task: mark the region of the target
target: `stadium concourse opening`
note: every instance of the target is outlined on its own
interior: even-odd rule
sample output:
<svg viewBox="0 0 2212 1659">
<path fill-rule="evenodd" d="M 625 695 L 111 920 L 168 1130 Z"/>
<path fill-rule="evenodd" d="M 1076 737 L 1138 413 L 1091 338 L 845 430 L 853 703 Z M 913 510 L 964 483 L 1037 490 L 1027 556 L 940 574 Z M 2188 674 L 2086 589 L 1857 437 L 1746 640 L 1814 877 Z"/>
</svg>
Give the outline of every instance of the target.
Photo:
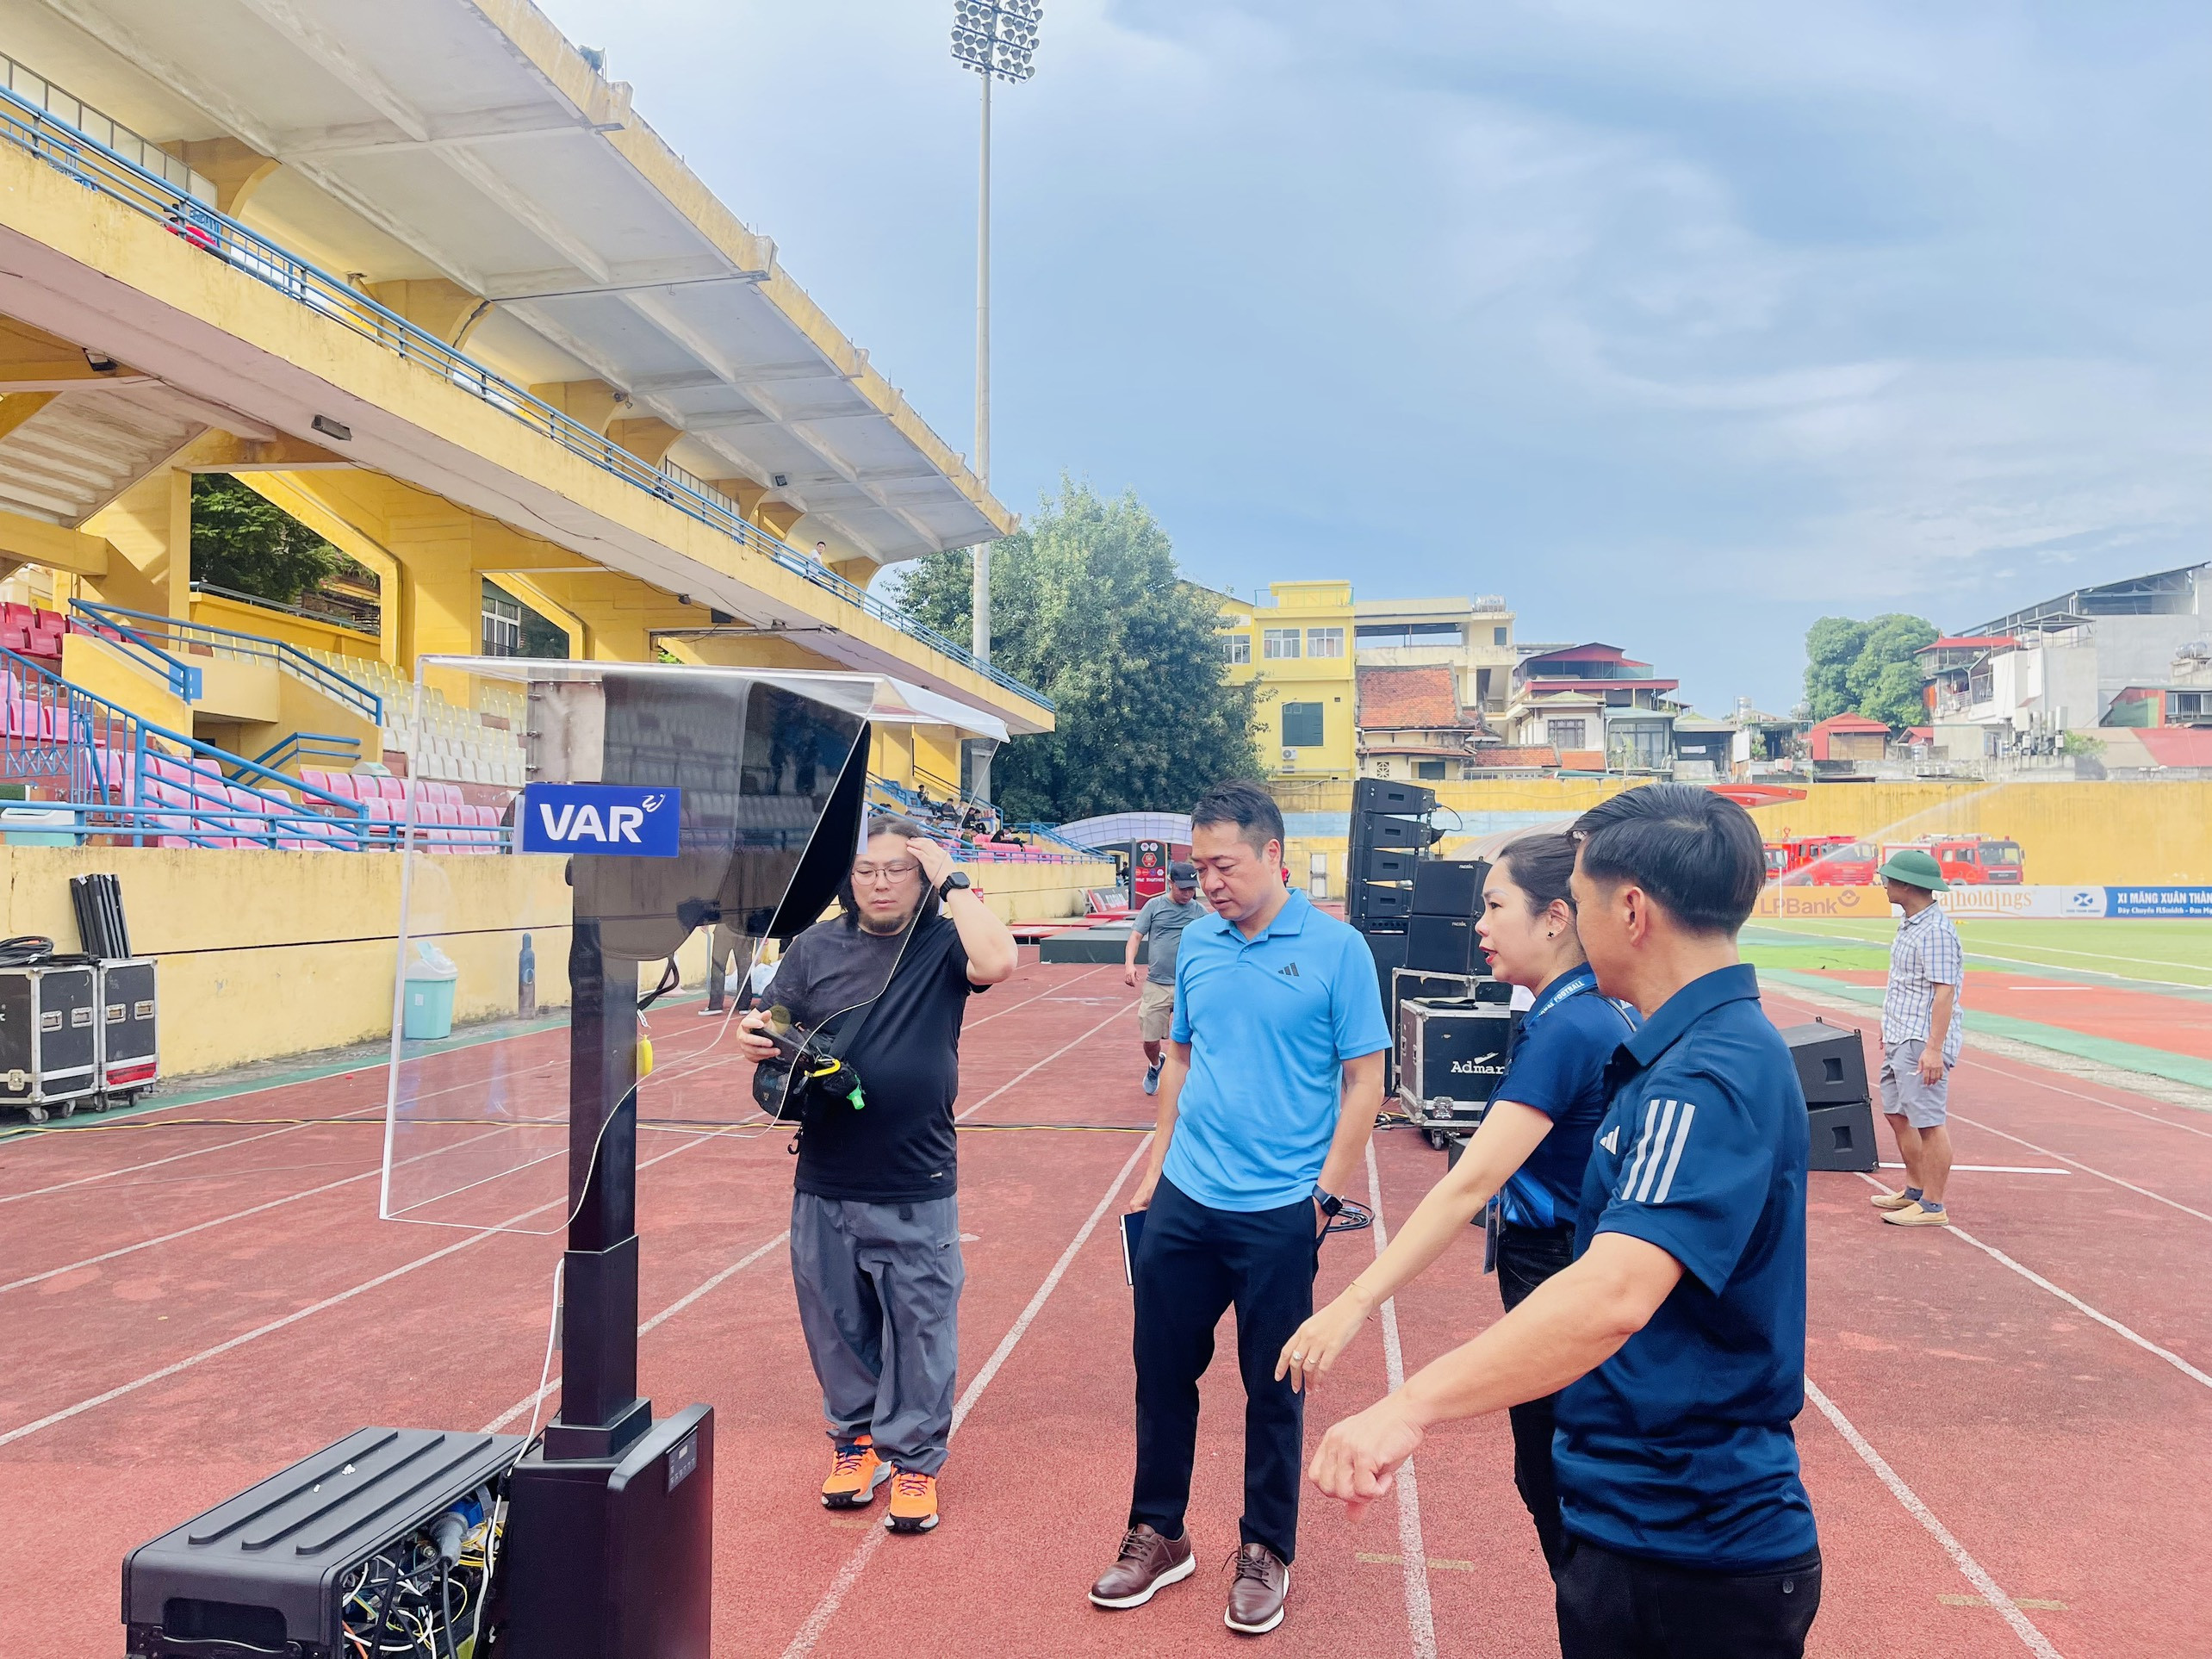
<svg viewBox="0 0 2212 1659">
<path fill-rule="evenodd" d="M 2194 1272 L 2212 1227 L 2212 1090 L 2089 1057 L 1975 1037 L 1954 1084 L 1962 1225 L 1903 1235 L 1876 1220 L 1861 1177 L 1816 1173 L 1810 1191 L 1808 1401 L 1798 1435 L 1830 1565 L 1814 1652 L 2089 1656 L 2201 1652 L 2212 1623 L 2195 1588 L 2212 1533 L 2203 1447 L 2212 1417 L 2212 1289 Z M 782 1231 L 790 1178 L 782 1133 L 726 1126 L 748 1077 L 706 1021 L 656 1019 L 656 1066 L 641 1092 L 641 1392 L 713 1402 L 723 1426 L 714 1537 L 718 1655 L 1202 1652 L 1230 1643 L 1206 1576 L 1132 1615 L 1097 1612 L 1083 1590 L 1121 1528 L 1128 1454 L 1128 1302 L 1113 1225 L 1153 1117 L 1138 1081 L 1134 1002 L 1114 967 L 1028 965 L 972 1009 L 962 1072 L 963 1374 L 940 1529 L 919 1539 L 821 1509 L 818 1401 L 798 1333 Z M 558 1405 L 559 1376 L 538 1391 L 555 1239 L 375 1223 L 385 1070 L 368 1059 L 205 1088 L 133 1118 L 0 1143 L 8 1365 L 0 1379 L 0 1510 L 68 1516 L 69 1550 L 27 1525 L 0 1537 L 0 1648 L 16 1659 L 118 1651 L 114 1564 L 129 1547 L 367 1420 L 414 1420 L 513 1431 Z M 1436 1432 L 1415 1456 L 1416 1481 L 1359 1522 L 1309 1501 L 1292 1608 L 1338 1652 L 1536 1656 L 1554 1651 L 1548 1581 L 1513 1490 L 1503 1423 Z M 1396 1299 L 1395 1343 L 1364 1336 L 1315 1401 L 1327 1420 L 1493 1320 L 1496 1291 L 1464 1247 Z M 1379 1227 L 1332 1239 L 1320 1261 L 1324 1293 L 1346 1283 L 1444 1165 L 1415 1134 L 1383 1132 L 1367 1180 Z M 1192 1526 L 1209 1568 L 1234 1544 L 1237 1411 L 1213 1397 L 1203 1421 Z M 2177 997 L 2201 1017 L 2202 1002 L 2117 979 L 2174 975 L 2172 937 L 2116 923 L 2090 947 L 2109 956 L 2104 997 Z M 1770 985 L 1770 1016 L 1858 1022 L 1847 968 L 1836 985 Z M 464 1042 L 443 1061 L 459 1090 L 503 1062 Z M 1976 963 L 1968 995 L 2019 983 L 2021 969 Z"/>
</svg>

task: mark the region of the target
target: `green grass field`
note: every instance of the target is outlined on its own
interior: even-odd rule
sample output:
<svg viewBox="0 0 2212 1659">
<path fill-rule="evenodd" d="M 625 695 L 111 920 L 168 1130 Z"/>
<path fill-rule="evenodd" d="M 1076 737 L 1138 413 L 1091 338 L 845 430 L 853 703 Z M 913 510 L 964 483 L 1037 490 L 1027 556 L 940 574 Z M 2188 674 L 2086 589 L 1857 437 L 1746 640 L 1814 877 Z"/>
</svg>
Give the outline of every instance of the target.
<svg viewBox="0 0 2212 1659">
<path fill-rule="evenodd" d="M 2159 987 L 2212 988 L 2212 924 L 2190 920 L 2016 920 L 1968 918 L 1957 923 L 1970 968 L 2055 972 Z M 1827 969 L 1885 971 L 1894 923 L 1868 919 L 1811 922 L 1754 921 L 1742 934 L 1744 957 L 1758 966 L 1811 971 Z"/>
</svg>

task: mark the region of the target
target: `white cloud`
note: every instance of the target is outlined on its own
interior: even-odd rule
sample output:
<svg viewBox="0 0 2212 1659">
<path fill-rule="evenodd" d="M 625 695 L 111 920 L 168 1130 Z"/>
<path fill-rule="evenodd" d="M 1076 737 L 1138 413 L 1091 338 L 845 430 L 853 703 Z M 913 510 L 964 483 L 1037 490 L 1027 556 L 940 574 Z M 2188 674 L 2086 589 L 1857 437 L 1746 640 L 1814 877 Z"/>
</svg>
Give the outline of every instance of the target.
<svg viewBox="0 0 2212 1659">
<path fill-rule="evenodd" d="M 2200 279 L 2212 256 L 2206 150 L 2212 18 L 2177 4 L 2024 12 L 2008 4 L 1773 6 L 1751 0 L 1524 0 L 1519 3 L 1047 0 L 1039 78 L 997 96 L 995 480 L 1023 508 L 1066 468 L 1146 496 L 1199 575 L 1246 588 L 1273 577 L 1351 573 L 1367 593 L 1506 591 L 1533 637 L 1607 637 L 1680 674 L 1702 701 L 1793 702 L 1799 634 L 1813 614 L 1917 605 L 1957 624 L 2069 584 L 2172 564 L 2202 549 L 2212 515 L 2212 333 Z M 912 0 L 543 0 L 570 35 L 607 46 L 640 105 L 955 444 L 969 447 L 975 83 L 947 58 L 950 6 Z"/>
</svg>

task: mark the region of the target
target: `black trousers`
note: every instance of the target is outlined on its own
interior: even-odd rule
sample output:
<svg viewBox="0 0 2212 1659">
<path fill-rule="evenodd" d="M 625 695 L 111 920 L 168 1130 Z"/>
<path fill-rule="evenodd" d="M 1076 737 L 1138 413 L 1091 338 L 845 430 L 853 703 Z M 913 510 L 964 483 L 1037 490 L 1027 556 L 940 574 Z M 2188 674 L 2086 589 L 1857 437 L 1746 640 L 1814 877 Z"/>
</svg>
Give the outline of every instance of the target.
<svg viewBox="0 0 2212 1659">
<path fill-rule="evenodd" d="M 1163 1179 L 1156 1190 L 1133 1262 L 1136 1387 L 1136 1467 L 1129 1525 L 1146 1524 L 1171 1539 L 1182 1535 L 1190 1490 L 1200 1403 L 1198 1382 L 1215 1355 L 1215 1330 L 1225 1309 L 1235 1308 L 1239 1362 L 1245 1389 L 1245 1503 L 1240 1541 L 1264 1544 L 1287 1563 L 1294 1557 L 1302 1459 L 1302 1395 L 1272 1375 L 1282 1347 L 1311 1314 L 1319 1248 L 1314 1206 L 1308 1199 L 1268 1212 L 1234 1212 L 1207 1208 Z"/>
<path fill-rule="evenodd" d="M 1555 1581 L 1562 1659 L 1800 1659 L 1820 1600 L 1822 1568 L 1818 1551 L 1774 1569 L 1747 1574 L 1713 1573 L 1672 1566 L 1619 1554 L 1570 1536 Z"/>
<path fill-rule="evenodd" d="M 1565 1544 L 1552 1452 L 1556 1394 L 1510 1407 L 1508 1413 L 1514 1445 L 1514 1482 L 1532 1519 L 1547 1566 L 1556 1578 Z M 1497 1273 L 1502 1304 L 1510 1312 L 1541 1283 L 1571 1263 L 1574 1233 L 1571 1227 L 1539 1230 L 1507 1226 L 1501 1230 L 1497 1251 Z"/>
</svg>

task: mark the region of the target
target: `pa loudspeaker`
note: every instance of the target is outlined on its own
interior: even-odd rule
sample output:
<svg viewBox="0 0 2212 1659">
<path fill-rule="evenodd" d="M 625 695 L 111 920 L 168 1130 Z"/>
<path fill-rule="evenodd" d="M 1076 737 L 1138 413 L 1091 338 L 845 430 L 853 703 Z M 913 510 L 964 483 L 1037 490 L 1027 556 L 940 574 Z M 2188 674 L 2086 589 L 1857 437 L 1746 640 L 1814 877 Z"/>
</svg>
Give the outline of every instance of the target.
<svg viewBox="0 0 2212 1659">
<path fill-rule="evenodd" d="M 1406 966 L 1410 968 L 1448 973 L 1469 974 L 1476 972 L 1478 958 L 1474 918 L 1415 915 L 1412 916 L 1407 925 L 1408 944 Z"/>
<path fill-rule="evenodd" d="M 1481 913 L 1482 890 L 1490 866 L 1482 860 L 1425 859 L 1418 861 L 1413 870 L 1413 907 L 1415 916 L 1473 917 Z"/>
</svg>

